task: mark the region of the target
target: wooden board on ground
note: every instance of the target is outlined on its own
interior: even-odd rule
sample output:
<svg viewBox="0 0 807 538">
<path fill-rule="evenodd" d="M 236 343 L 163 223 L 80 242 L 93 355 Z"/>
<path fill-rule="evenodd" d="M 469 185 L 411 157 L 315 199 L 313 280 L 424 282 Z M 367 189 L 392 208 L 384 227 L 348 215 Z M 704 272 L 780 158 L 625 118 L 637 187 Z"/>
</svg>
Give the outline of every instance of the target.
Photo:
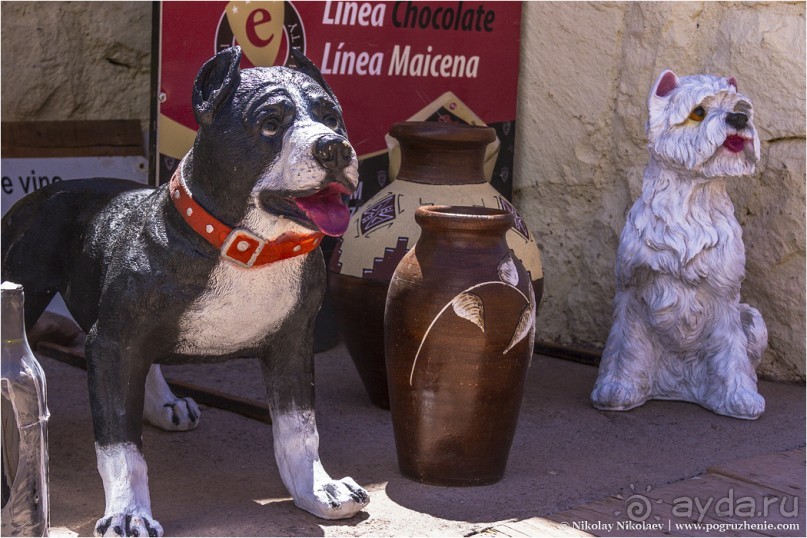
<svg viewBox="0 0 807 538">
<path fill-rule="evenodd" d="M 805 494 L 805 450 L 801 448 L 792 451 L 773 453 L 709 467 L 707 471 L 711 473 L 727 476 L 747 482 L 765 486 L 780 491 L 785 494 L 798 496 L 803 498 Z"/>
<path fill-rule="evenodd" d="M 721 475 L 709 473 L 691 479 L 678 482 L 666 487 L 648 492 L 647 496 L 673 505 L 673 514 L 688 519 L 707 516 L 721 523 L 731 526 L 731 533 L 741 530 L 748 530 L 767 536 L 803 536 L 804 514 L 799 515 L 798 504 L 804 504 L 795 496 L 785 495 L 775 489 Z M 782 524 L 787 525 L 796 524 L 799 529 L 787 529 L 776 527 Z"/>
<path fill-rule="evenodd" d="M 593 535 L 583 531 L 577 530 L 570 526 L 563 525 L 555 521 L 543 518 L 531 518 L 531 519 L 501 524 L 483 531 L 479 534 L 485 536 L 492 536 L 516 538 L 525 536 L 534 537 L 564 538 L 571 537 L 588 537 Z"/>
<path fill-rule="evenodd" d="M 624 493 L 551 515 L 501 525 L 487 530 L 486 534 L 500 532 L 500 536 L 532 536 L 549 535 L 549 531 L 542 531 L 541 526 L 552 520 L 569 532 L 600 536 L 700 536 L 712 534 L 731 536 L 805 536 L 805 447 L 785 452 L 773 453 L 710 467 L 706 474 L 660 487 Z"/>
</svg>

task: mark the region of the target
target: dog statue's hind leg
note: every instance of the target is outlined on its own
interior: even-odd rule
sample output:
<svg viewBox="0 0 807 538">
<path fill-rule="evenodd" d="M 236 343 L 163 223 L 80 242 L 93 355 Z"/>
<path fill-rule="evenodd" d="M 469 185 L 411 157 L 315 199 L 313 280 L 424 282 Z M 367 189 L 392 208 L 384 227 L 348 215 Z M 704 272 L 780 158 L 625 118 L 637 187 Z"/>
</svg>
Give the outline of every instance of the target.
<svg viewBox="0 0 807 538">
<path fill-rule="evenodd" d="M 710 382 L 703 391 L 699 403 L 719 414 L 750 420 L 758 418 L 765 411 L 765 399 L 757 392 L 757 376 L 755 370 L 767 345 L 767 331 L 764 321 L 757 310 L 745 304 L 740 304 L 739 319 L 735 319 L 731 325 L 722 319 L 722 326 L 715 327 L 707 349 L 712 353 L 709 359 L 709 376 Z"/>
<path fill-rule="evenodd" d="M 159 365 L 153 364 L 150 369 L 146 379 L 143 417 L 147 422 L 164 430 L 171 431 L 185 431 L 193 429 L 198 426 L 201 413 L 195 401 L 191 397 L 179 398 L 173 394 L 163 376 Z"/>
<path fill-rule="evenodd" d="M 767 328 L 760 312 L 755 308 L 742 302 L 740 305 L 741 322 L 747 341 L 747 352 L 751 367 L 755 369 L 760 363 L 764 352 L 767 347 L 768 341 L 768 337 Z"/>
</svg>

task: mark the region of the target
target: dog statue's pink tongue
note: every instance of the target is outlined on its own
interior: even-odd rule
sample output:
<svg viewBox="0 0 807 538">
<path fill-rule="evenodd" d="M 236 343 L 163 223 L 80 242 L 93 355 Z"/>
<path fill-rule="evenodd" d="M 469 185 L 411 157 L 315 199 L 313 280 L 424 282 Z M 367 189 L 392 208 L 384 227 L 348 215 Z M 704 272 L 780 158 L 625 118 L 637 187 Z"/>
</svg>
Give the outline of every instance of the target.
<svg viewBox="0 0 807 538">
<path fill-rule="evenodd" d="M 738 153 L 743 150 L 745 142 L 744 138 L 738 135 L 729 135 L 725 140 L 723 146 L 727 148 L 730 152 Z"/>
<path fill-rule="evenodd" d="M 325 234 L 331 236 L 341 236 L 347 229 L 350 217 L 350 212 L 347 206 L 342 202 L 342 194 L 346 193 L 345 189 L 333 184 L 312 195 L 295 199 L 296 203 L 317 226 Z"/>
</svg>

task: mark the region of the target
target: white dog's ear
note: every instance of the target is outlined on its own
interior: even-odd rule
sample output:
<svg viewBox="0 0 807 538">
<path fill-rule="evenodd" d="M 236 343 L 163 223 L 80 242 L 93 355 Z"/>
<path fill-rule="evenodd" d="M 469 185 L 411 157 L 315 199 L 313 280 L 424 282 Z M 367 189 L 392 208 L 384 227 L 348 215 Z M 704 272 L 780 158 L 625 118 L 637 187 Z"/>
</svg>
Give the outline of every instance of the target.
<svg viewBox="0 0 807 538">
<path fill-rule="evenodd" d="M 654 96 L 662 98 L 666 96 L 679 85 L 679 79 L 672 70 L 666 69 L 659 75 L 654 84 L 652 89 L 651 96 Z"/>
<path fill-rule="evenodd" d="M 679 80 L 673 71 L 666 68 L 658 77 L 654 83 L 648 99 L 648 107 L 651 112 L 660 106 L 664 106 L 668 100 L 668 96 L 679 84 Z"/>
<path fill-rule="evenodd" d="M 234 46 L 220 51 L 203 65 L 195 79 L 192 96 L 192 103 L 195 116 L 199 125 L 209 125 L 212 121 L 215 113 L 227 99 L 240 80 L 239 66 L 242 55 L 240 47 Z"/>
</svg>

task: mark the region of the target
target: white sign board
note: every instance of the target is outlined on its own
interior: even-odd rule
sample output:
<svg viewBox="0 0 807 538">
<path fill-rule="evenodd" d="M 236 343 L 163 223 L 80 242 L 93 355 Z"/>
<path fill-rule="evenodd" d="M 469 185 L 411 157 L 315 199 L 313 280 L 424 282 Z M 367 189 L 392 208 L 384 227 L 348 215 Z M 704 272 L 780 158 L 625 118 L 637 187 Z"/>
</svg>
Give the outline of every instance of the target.
<svg viewBox="0 0 807 538">
<path fill-rule="evenodd" d="M 105 156 L 103 157 L 15 158 L 4 158 L 0 160 L 0 166 L 2 174 L 2 182 L 0 190 L 2 194 L 2 215 L 14 204 L 24 196 L 48 184 L 64 180 L 99 177 L 127 179 L 148 183 L 148 162 L 143 156 Z"/>
<path fill-rule="evenodd" d="M 2 214 L 12 207 L 18 200 L 40 188 L 55 182 L 75 179 L 101 177 L 127 179 L 138 181 L 146 184 L 148 180 L 148 162 L 143 156 L 102 156 L 104 157 L 12 158 L 0 158 L 0 169 L 2 176 L 0 187 L 2 194 Z M 60 295 L 57 295 L 47 309 L 58 314 L 70 317 Z"/>
</svg>

